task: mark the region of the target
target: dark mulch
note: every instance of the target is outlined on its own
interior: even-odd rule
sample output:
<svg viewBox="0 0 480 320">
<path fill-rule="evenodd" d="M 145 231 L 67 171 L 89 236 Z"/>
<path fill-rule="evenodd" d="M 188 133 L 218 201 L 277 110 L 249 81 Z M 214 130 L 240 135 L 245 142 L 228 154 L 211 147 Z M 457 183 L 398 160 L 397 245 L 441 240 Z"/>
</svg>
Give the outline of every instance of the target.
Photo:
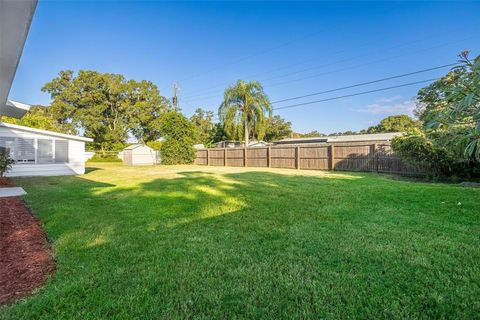
<svg viewBox="0 0 480 320">
<path fill-rule="evenodd" d="M 4 177 L 0 177 L 0 187 L 12 187 L 13 185 L 13 183 L 11 179 Z"/>
<path fill-rule="evenodd" d="M 19 298 L 26 296 L 35 289 L 43 286 L 49 275 L 53 273 L 55 268 L 54 260 L 44 233 L 39 222 L 29 211 L 20 197 L 10 197 L 6 198 L 0 198 L 0 305 L 5 304 Z M 0 186 L 12 186 L 10 179 L 0 178 Z"/>
</svg>

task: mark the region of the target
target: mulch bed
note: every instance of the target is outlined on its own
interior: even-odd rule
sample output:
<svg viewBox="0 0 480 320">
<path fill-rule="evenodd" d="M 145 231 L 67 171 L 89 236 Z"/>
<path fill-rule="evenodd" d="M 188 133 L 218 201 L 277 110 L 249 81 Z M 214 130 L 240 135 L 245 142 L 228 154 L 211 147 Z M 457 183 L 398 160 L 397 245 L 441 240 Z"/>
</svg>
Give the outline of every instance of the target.
<svg viewBox="0 0 480 320">
<path fill-rule="evenodd" d="M 44 233 L 39 222 L 30 212 L 23 201 L 20 197 L 9 197 L 5 198 L 0 198 L 0 305 L 7 303 L 30 294 L 33 290 L 42 286 L 50 275 L 55 271 L 55 265 L 54 260 Z M 0 187 L 12 186 L 11 179 L 0 178 Z"/>
</svg>

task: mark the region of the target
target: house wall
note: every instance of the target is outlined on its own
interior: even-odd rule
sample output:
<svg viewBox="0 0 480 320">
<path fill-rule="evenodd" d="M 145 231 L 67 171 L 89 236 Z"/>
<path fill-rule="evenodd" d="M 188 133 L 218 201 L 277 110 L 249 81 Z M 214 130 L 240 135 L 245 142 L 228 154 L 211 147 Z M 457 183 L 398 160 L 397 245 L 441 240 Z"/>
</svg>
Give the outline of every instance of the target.
<svg viewBox="0 0 480 320">
<path fill-rule="evenodd" d="M 44 134 L 35 133 L 18 130 L 4 127 L 0 127 L 0 138 L 4 137 L 11 138 L 16 138 L 36 139 L 34 144 L 36 147 L 38 143 L 38 139 L 49 139 L 57 141 L 68 141 L 68 162 L 64 163 L 38 164 L 39 163 L 18 164 L 14 164 L 11 171 L 6 174 L 8 176 L 43 176 L 66 175 L 85 174 L 85 144 L 83 141 L 61 138 Z"/>
</svg>

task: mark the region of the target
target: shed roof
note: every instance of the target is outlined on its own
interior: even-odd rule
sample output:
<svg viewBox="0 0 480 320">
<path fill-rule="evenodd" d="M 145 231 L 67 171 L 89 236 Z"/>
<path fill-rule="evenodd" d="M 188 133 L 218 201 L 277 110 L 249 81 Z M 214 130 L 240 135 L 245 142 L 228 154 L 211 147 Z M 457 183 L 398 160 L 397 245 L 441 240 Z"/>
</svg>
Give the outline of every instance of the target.
<svg viewBox="0 0 480 320">
<path fill-rule="evenodd" d="M 143 144 L 133 144 L 129 146 L 128 146 L 122 150 L 133 150 L 139 147 L 144 147 L 154 150 L 148 146 L 147 146 Z"/>
<path fill-rule="evenodd" d="M 46 130 L 39 129 L 23 126 L 8 123 L 2 122 L 0 122 L 0 127 L 4 127 L 16 130 L 40 134 L 67 139 L 71 140 L 75 140 L 87 142 L 91 142 L 94 140 L 91 138 L 84 137 L 82 136 L 78 136 L 60 133 Z"/>
</svg>

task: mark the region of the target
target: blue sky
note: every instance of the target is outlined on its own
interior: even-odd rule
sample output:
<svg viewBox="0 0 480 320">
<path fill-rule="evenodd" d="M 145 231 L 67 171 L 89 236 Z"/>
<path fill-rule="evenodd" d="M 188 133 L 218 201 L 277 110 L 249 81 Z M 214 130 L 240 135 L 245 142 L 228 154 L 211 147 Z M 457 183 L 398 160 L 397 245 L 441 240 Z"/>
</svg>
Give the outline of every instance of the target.
<svg viewBox="0 0 480 320">
<path fill-rule="evenodd" d="M 163 96 L 171 97 L 174 79 L 179 83 L 179 105 L 189 117 L 197 106 L 217 112 L 224 88 L 238 79 L 259 80 L 272 101 L 340 87 L 455 62 L 460 50 L 471 49 L 474 56 L 480 54 L 480 2 L 205 2 L 77 1 L 44 1 L 40 0 L 17 73 L 10 97 L 24 103 L 49 105 L 49 96 L 41 92 L 41 87 L 64 69 L 80 70 L 85 69 L 124 74 L 128 79 L 150 80 L 158 86 Z M 374 124 L 389 114 L 410 113 L 414 105 L 411 100 L 422 84 L 306 106 L 274 111 L 293 123 L 294 130 L 301 132 L 316 130 L 327 133 L 348 130 L 359 130 Z M 278 107 L 417 81 L 435 78 L 445 73 L 447 68 L 426 73 L 367 86 L 273 105 Z"/>
</svg>

